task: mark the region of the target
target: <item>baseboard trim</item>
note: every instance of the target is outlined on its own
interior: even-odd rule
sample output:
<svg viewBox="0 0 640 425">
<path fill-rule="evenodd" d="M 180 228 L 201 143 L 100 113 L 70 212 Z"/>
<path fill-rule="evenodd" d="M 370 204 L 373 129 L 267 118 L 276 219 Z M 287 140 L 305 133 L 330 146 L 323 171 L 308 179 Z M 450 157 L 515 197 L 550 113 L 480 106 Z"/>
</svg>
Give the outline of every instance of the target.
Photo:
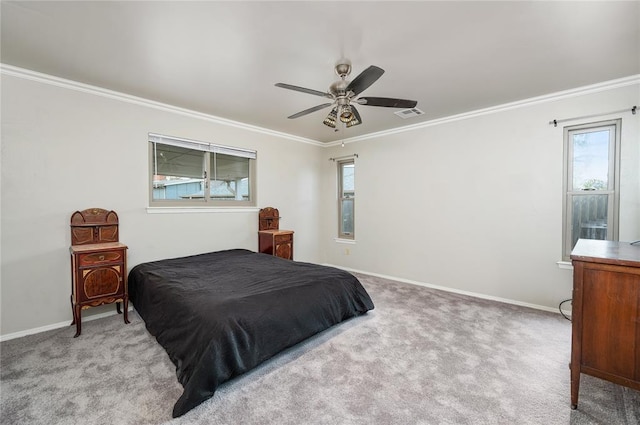
<svg viewBox="0 0 640 425">
<path fill-rule="evenodd" d="M 484 294 L 431 284 L 423 282 L 382 274 L 376 273 L 330 264 L 325 264 L 325 265 L 341 269 L 352 272 L 359 273 L 382 278 L 429 288 L 473 297 L 477 298 L 505 303 L 560 314 L 558 309 L 540 305 L 528 303 L 510 299 L 492 296 Z"/>
<path fill-rule="evenodd" d="M 71 322 L 70 320 L 66 320 L 66 321 L 25 330 L 4 335 L 0 335 L 0 342 L 2 342 L 26 336 L 48 331 L 62 328 L 69 327 Z M 92 315 L 83 316 L 81 321 L 85 322 L 95 320 L 113 315 L 118 314 L 115 310 L 113 311 L 105 312 Z M 128 310 L 130 312 L 134 310 L 130 306 Z"/>
</svg>

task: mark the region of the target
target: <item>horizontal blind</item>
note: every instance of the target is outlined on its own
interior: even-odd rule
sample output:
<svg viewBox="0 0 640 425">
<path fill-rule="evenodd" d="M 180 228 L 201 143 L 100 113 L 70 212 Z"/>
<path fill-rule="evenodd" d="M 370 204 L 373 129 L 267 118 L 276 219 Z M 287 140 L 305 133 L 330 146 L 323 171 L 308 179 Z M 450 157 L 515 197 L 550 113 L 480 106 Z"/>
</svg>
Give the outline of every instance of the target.
<svg viewBox="0 0 640 425">
<path fill-rule="evenodd" d="M 168 176 L 197 179 L 202 180 L 204 175 L 204 169 L 205 152 L 200 150 L 193 149 L 182 146 L 169 145 L 154 142 L 152 146 L 153 147 L 154 175 L 163 176 Z M 246 161 L 246 159 L 238 159 Z"/>
<path fill-rule="evenodd" d="M 153 133 L 149 133 L 149 141 L 153 143 L 157 143 L 182 147 L 195 150 L 213 152 L 233 156 L 252 159 L 256 159 L 258 153 L 254 150 L 251 150 L 214 144 L 206 142 L 192 140 L 170 136 L 162 135 Z"/>
</svg>

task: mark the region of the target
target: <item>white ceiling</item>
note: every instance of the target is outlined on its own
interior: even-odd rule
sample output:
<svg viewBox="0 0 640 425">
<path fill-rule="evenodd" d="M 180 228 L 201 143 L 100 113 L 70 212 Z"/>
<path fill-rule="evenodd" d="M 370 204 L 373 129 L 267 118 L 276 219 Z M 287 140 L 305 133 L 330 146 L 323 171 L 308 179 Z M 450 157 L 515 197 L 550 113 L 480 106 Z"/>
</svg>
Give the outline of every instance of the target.
<svg viewBox="0 0 640 425">
<path fill-rule="evenodd" d="M 543 2 L 539 1 L 483 2 L 392 1 L 218 2 L 147 2 L 42 2 L 1 0 L 1 63 L 65 78 L 228 119 L 322 142 L 327 142 L 377 132 L 619 78 L 640 74 L 640 1 Z M 282 82 L 325 92 L 335 79 L 333 64 L 344 55 L 353 62 L 352 79 L 369 65 L 377 65 L 387 72 L 361 95 L 414 99 L 425 115 L 404 120 L 394 114 L 398 109 L 367 106 L 359 107 L 364 124 L 336 132 L 322 124 L 329 108 L 292 120 L 287 116 L 327 101 L 319 97 L 275 87 L 273 83 Z"/>
</svg>

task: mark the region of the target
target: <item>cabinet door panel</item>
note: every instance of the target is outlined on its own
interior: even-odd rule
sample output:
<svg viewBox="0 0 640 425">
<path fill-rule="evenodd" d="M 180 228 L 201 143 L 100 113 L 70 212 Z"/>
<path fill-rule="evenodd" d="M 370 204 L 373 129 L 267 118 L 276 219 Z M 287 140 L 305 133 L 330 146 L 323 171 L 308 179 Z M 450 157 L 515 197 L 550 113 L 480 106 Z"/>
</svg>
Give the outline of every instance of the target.
<svg viewBox="0 0 640 425">
<path fill-rule="evenodd" d="M 100 243 L 105 242 L 118 242 L 118 225 L 114 225 L 112 226 L 100 226 L 98 230 L 98 241 L 96 241 Z"/>
<path fill-rule="evenodd" d="M 76 244 L 85 244 L 93 242 L 93 228 L 89 227 L 76 227 L 72 229 L 72 238 Z"/>
<path fill-rule="evenodd" d="M 89 299 L 104 296 L 118 294 L 120 287 L 120 272 L 119 268 L 100 268 L 87 270 L 84 279 L 84 294 Z"/>
<path fill-rule="evenodd" d="M 583 310 L 582 314 L 583 326 L 582 346 L 583 352 L 583 365 L 619 376 L 628 377 L 635 377 L 636 357 L 640 351 L 640 347 L 636 347 L 637 341 L 636 336 L 639 324 L 638 320 L 629 320 L 639 316 L 638 288 L 640 284 L 640 276 L 604 270 L 585 269 L 583 277 Z"/>
<path fill-rule="evenodd" d="M 282 243 L 277 245 L 276 246 L 276 251 L 275 255 L 278 257 L 286 259 L 292 259 L 292 248 L 291 243 Z"/>
</svg>

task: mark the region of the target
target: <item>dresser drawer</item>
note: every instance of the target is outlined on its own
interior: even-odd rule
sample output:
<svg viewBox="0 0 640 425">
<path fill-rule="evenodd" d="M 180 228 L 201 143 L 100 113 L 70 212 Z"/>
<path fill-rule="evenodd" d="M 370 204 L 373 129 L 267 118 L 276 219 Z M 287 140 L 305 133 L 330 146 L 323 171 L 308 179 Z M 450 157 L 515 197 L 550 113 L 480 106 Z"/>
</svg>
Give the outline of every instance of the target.
<svg viewBox="0 0 640 425">
<path fill-rule="evenodd" d="M 277 245 L 283 243 L 287 243 L 292 241 L 292 234 L 284 234 L 282 235 L 275 235 L 274 238 L 274 243 Z"/>
<path fill-rule="evenodd" d="M 123 256 L 124 251 L 117 250 L 119 251 L 112 251 L 84 254 L 79 254 L 79 266 L 85 266 L 100 265 L 110 263 L 118 263 L 123 261 Z"/>
</svg>

